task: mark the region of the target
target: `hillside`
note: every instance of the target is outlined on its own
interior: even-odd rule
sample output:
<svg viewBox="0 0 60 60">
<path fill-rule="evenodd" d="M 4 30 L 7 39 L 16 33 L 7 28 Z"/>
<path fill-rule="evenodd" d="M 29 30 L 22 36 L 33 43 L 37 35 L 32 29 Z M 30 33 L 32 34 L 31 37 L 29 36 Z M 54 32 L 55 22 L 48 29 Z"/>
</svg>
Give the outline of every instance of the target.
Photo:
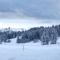
<svg viewBox="0 0 60 60">
<path fill-rule="evenodd" d="M 15 41 L 16 39 L 13 39 L 12 42 L 10 44 L 2 44 L 2 45 L 0 45 L 0 60 L 60 60 L 60 44 L 56 44 L 56 45 L 45 45 L 45 46 L 40 45 L 40 43 L 32 43 L 31 41 L 30 43 L 26 43 L 26 44 L 16 44 L 15 42 L 13 43 L 13 40 Z M 60 41 L 60 38 L 59 38 Z M 13 45 L 12 45 L 13 44 Z"/>
</svg>

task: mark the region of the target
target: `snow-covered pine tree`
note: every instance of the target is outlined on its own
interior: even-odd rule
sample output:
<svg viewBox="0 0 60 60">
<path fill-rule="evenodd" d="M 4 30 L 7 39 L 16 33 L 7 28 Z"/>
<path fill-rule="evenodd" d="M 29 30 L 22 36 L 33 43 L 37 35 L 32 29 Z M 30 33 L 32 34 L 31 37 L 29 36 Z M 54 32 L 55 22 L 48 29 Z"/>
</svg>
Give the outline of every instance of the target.
<svg viewBox="0 0 60 60">
<path fill-rule="evenodd" d="M 53 27 L 51 27 L 49 31 L 50 38 L 51 44 L 56 44 L 57 40 L 58 33 L 57 32 L 55 28 Z"/>
<path fill-rule="evenodd" d="M 49 29 L 47 28 L 45 28 L 41 37 L 41 41 L 42 45 L 48 45 L 49 43 L 49 38 L 50 40 L 49 33 Z"/>
</svg>

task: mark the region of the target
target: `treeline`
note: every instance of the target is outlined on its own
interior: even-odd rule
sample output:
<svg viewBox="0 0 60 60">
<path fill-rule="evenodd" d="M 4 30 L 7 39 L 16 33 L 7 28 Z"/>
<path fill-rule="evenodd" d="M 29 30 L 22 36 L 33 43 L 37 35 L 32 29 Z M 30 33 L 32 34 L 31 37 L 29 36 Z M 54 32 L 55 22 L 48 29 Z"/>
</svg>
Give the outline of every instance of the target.
<svg viewBox="0 0 60 60">
<path fill-rule="evenodd" d="M 15 31 L 11 31 L 10 33 L 10 31 L 6 31 L 2 32 L 0 30 L 0 45 L 2 42 L 6 43 L 10 43 L 12 41 L 9 39 L 16 38 L 17 34 Z"/>
<path fill-rule="evenodd" d="M 42 27 L 44 26 L 32 28 L 28 30 L 24 31 L 15 31 L 9 30 L 1 32 L 3 31 L 0 31 L 0 45 L 2 42 L 6 43 L 10 43 L 12 38 L 17 38 L 16 43 L 23 43 L 32 42 L 30 41 L 36 42 L 41 41 L 42 46 L 43 45 L 52 44 L 56 44 L 57 42 L 57 37 L 60 37 L 60 25 L 56 25 L 55 27 L 54 25 L 50 27 Z"/>
<path fill-rule="evenodd" d="M 9 29 L 11 28 L 7 28 L 6 32 L 4 29 L 4 31 L 0 30 L 0 44 L 4 43 L 2 42 L 6 43 L 10 43 L 11 41 L 11 39 L 18 37 L 16 36 L 21 36 L 21 35 L 23 31 L 22 32 L 18 31 L 14 31 Z"/>
<path fill-rule="evenodd" d="M 17 43 L 24 43 L 32 41 L 36 42 L 40 40 L 42 45 L 52 44 L 56 44 L 57 42 L 57 37 L 59 37 L 60 35 L 60 25 L 55 25 L 57 26 L 47 27 L 42 27 L 44 26 L 32 28 L 28 30 L 23 32 L 20 37 L 18 34 L 17 39 Z"/>
</svg>

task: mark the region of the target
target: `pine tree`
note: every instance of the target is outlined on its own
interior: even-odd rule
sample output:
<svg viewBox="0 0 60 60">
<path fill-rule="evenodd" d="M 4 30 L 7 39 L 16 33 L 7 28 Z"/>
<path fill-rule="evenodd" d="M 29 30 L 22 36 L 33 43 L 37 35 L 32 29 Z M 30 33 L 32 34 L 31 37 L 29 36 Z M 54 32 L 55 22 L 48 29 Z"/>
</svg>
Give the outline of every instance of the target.
<svg viewBox="0 0 60 60">
<path fill-rule="evenodd" d="M 50 38 L 51 44 L 56 44 L 57 40 L 57 36 L 58 36 L 56 29 L 53 27 L 51 27 L 50 30 Z"/>
<path fill-rule="evenodd" d="M 50 39 L 49 35 L 49 31 L 46 27 L 46 30 L 45 28 L 41 37 L 41 41 L 43 45 L 45 45 L 49 44 L 49 39 Z"/>
</svg>

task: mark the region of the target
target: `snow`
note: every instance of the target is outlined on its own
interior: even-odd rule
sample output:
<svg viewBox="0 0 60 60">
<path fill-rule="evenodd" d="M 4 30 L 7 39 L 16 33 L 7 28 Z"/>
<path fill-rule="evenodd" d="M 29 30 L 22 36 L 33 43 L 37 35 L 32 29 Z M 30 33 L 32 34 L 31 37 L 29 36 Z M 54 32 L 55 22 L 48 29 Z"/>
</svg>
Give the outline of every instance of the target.
<svg viewBox="0 0 60 60">
<path fill-rule="evenodd" d="M 0 45 L 0 60 L 60 60 L 60 44 L 58 44 L 59 41 L 60 43 L 59 39 L 60 41 L 60 38 L 58 38 L 58 41 L 57 44 L 53 45 L 46 45 L 44 46 L 39 43 L 41 42 L 36 43 L 30 42 L 31 43 L 20 44 L 16 44 L 16 37 L 15 39 L 11 39 L 12 42 L 10 43 L 4 43 Z"/>
</svg>

